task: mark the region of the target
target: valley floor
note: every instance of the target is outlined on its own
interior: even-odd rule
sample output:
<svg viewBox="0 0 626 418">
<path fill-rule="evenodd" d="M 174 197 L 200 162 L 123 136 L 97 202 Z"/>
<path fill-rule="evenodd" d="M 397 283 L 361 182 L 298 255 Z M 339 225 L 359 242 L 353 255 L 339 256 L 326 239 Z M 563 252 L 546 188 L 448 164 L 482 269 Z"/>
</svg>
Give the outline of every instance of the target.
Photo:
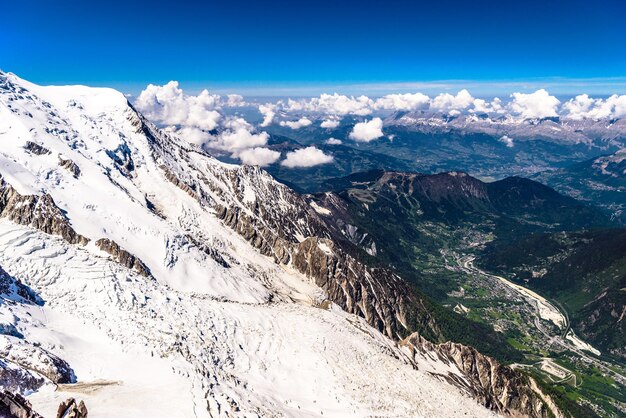
<svg viewBox="0 0 626 418">
<path fill-rule="evenodd" d="M 473 265 L 474 256 L 445 253 L 444 257 L 450 259 L 448 268 L 457 269 L 467 274 L 472 281 L 474 292 L 489 294 L 496 301 L 488 304 L 491 310 L 496 306 L 495 311 L 476 312 L 482 304 L 471 294 L 460 298 L 463 302 L 464 314 L 473 315 L 477 318 L 495 316 L 494 326 L 503 330 L 517 330 L 513 334 L 518 336 L 509 338 L 510 343 L 524 353 L 526 358 L 524 362 L 514 366 L 542 376 L 548 382 L 567 388 L 566 393 L 574 399 L 584 398 L 586 402 L 590 402 L 601 416 L 617 416 L 626 410 L 626 406 L 623 401 L 623 391 L 626 386 L 626 370 L 620 365 L 602 356 L 601 352 L 578 337 L 570 326 L 568 314 L 556 304 L 533 291 L 499 276 L 488 273 Z M 460 296 L 453 292 L 454 297 Z M 503 300 L 508 301 L 502 306 Z M 518 298 L 522 303 L 516 302 Z"/>
</svg>

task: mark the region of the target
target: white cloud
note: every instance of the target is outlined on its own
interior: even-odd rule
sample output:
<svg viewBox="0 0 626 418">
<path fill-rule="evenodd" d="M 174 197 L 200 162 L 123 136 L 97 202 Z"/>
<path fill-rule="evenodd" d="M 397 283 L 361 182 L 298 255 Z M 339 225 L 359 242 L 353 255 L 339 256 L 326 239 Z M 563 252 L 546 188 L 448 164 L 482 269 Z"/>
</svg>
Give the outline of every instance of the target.
<svg viewBox="0 0 626 418">
<path fill-rule="evenodd" d="M 266 166 L 272 164 L 277 161 L 280 157 L 280 152 L 274 151 L 267 148 L 256 147 L 243 150 L 237 155 L 243 164 L 251 165 Z"/>
<path fill-rule="evenodd" d="M 276 114 L 276 110 L 277 104 L 267 103 L 258 106 L 259 112 L 264 116 L 264 120 L 261 124 L 261 127 L 266 127 L 270 125 L 273 121 Z"/>
<path fill-rule="evenodd" d="M 340 123 L 340 120 L 334 119 L 327 119 L 323 121 L 322 121 L 320 125 L 322 128 L 326 128 L 333 129 L 338 127 Z"/>
<path fill-rule="evenodd" d="M 196 96 L 185 96 L 177 81 L 171 81 L 165 85 L 159 86 L 150 84 L 140 94 L 135 102 L 136 108 L 143 113 L 146 117 L 159 124 L 186 127 L 193 127 L 205 130 L 213 130 L 222 116 L 216 109 L 220 106 L 220 96 L 210 94 L 206 89 Z"/>
<path fill-rule="evenodd" d="M 300 149 L 287 153 L 286 158 L 281 163 L 281 165 L 291 168 L 302 167 L 309 167 L 329 163 L 333 161 L 333 157 L 324 153 L 324 152 L 313 146 L 311 146 L 306 148 Z"/>
<path fill-rule="evenodd" d="M 305 117 L 303 117 L 296 121 L 282 121 L 280 122 L 280 126 L 285 126 L 295 130 L 308 126 L 312 124 L 312 121 Z"/>
<path fill-rule="evenodd" d="M 262 147 L 266 145 L 270 136 L 265 132 L 255 133 L 253 127 L 246 121 L 242 118 L 238 117 L 232 117 L 224 120 L 222 126 L 224 129 L 221 133 L 206 143 L 208 147 L 230 152 L 233 157 L 237 157 L 241 151 L 249 148 Z"/>
<path fill-rule="evenodd" d="M 582 94 L 564 103 L 563 108 L 564 116 L 568 118 L 577 120 L 586 119 L 593 119 L 595 120 L 616 118 L 626 116 L 626 95 L 613 95 L 605 100 L 601 99 L 595 99 L 591 98 L 586 94 Z"/>
<path fill-rule="evenodd" d="M 221 134 L 214 143 L 210 143 L 210 146 L 232 152 L 236 156 L 243 149 L 257 147 L 266 145 L 269 138 L 269 136 L 265 131 L 258 134 L 253 133 L 243 128 L 239 128 L 233 131 L 226 131 Z"/>
<path fill-rule="evenodd" d="M 448 93 L 444 93 L 440 94 L 433 99 L 430 104 L 431 109 L 432 109 L 453 114 L 458 114 L 462 110 L 469 108 L 474 103 L 474 99 L 467 89 L 463 89 L 454 96 Z"/>
<path fill-rule="evenodd" d="M 382 131 L 383 124 L 382 120 L 378 116 L 369 121 L 358 123 L 353 127 L 353 129 L 349 135 L 350 138 L 356 141 L 368 142 L 381 137 L 384 135 Z"/>
<path fill-rule="evenodd" d="M 502 104 L 501 99 L 496 97 L 490 102 L 483 99 L 474 99 L 473 104 L 473 108 L 469 110 L 471 114 L 472 113 L 503 113 L 504 111 Z"/>
<path fill-rule="evenodd" d="M 225 119 L 222 124 L 222 128 L 233 130 L 244 129 L 249 131 L 253 131 L 253 126 L 243 118 L 234 116 Z"/>
<path fill-rule="evenodd" d="M 611 118 L 617 118 L 626 116 L 626 95 L 613 95 L 605 101 L 612 109 L 612 113 Z"/>
<path fill-rule="evenodd" d="M 374 107 L 377 109 L 396 110 L 400 111 L 402 110 L 406 111 L 419 109 L 428 107 L 430 101 L 429 97 L 421 93 L 407 94 L 390 94 L 376 100 Z"/>
<path fill-rule="evenodd" d="M 175 135 L 192 144 L 199 146 L 201 146 L 211 140 L 213 137 L 207 132 L 195 127 L 186 127 L 179 129 L 171 128 L 165 128 L 168 132 Z"/>
<path fill-rule="evenodd" d="M 318 97 L 309 99 L 295 100 L 289 99 L 285 110 L 291 112 L 303 112 L 301 111 L 320 113 L 332 115 L 354 115 L 365 116 L 371 113 L 374 102 L 366 96 L 360 96 L 356 98 L 353 96 L 349 97 L 335 93 L 333 95 L 324 93 Z"/>
<path fill-rule="evenodd" d="M 541 89 L 529 94 L 519 93 L 513 93 L 511 96 L 513 99 L 509 105 L 511 111 L 525 119 L 530 119 L 552 117 L 557 116 L 557 109 L 560 103 L 560 102 L 556 97 L 552 96 L 544 89 Z"/>
<path fill-rule="evenodd" d="M 514 147 L 514 143 L 513 138 L 510 137 L 506 135 L 504 135 L 498 140 L 501 142 L 505 144 L 508 148 Z"/>
<path fill-rule="evenodd" d="M 334 138 L 330 138 L 325 141 L 325 143 L 331 145 L 338 145 L 342 144 L 342 141 L 338 139 Z"/>
<path fill-rule="evenodd" d="M 249 105 L 245 102 L 243 96 L 236 94 L 230 94 L 228 95 L 227 96 L 227 100 L 225 104 L 228 107 L 241 107 Z"/>
</svg>

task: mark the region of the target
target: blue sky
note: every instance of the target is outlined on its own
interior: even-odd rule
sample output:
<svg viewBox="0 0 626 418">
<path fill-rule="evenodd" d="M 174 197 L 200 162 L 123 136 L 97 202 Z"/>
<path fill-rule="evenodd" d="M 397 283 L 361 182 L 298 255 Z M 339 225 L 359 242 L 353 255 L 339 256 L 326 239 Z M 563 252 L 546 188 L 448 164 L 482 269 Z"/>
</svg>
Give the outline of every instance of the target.
<svg viewBox="0 0 626 418">
<path fill-rule="evenodd" d="M 474 93 L 521 90 L 545 87 L 556 93 L 585 92 L 601 94 L 626 92 L 626 2 L 622 1 L 441 1 L 426 2 L 398 0 L 376 1 L 207 1 L 48 1 L 8 1 L 3 7 L 0 29 L 0 67 L 37 83 L 79 83 L 111 86 L 135 93 L 148 83 L 162 84 L 175 78 L 189 91 L 206 87 L 216 91 L 268 94 L 314 94 L 320 91 L 359 92 L 418 90 L 429 93 L 468 85 Z"/>
</svg>

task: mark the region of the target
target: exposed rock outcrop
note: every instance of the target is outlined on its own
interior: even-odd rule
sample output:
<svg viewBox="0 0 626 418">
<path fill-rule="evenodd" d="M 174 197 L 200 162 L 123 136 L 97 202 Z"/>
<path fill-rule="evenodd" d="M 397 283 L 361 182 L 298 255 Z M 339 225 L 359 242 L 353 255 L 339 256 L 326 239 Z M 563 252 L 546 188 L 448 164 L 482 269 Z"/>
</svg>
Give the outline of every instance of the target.
<svg viewBox="0 0 626 418">
<path fill-rule="evenodd" d="M 0 416 L 7 418 L 44 418 L 34 411 L 29 401 L 19 394 L 15 394 L 5 390 L 0 393 Z"/>
<path fill-rule="evenodd" d="M 473 348 L 458 343 L 448 342 L 441 344 L 434 344 L 415 333 L 400 342 L 401 346 L 407 347 L 414 357 L 419 353 L 426 354 L 437 353 L 440 359 L 449 364 L 454 364 L 466 379 L 460 379 L 455 375 L 443 376 L 452 380 L 454 384 L 464 389 L 473 397 L 487 407 L 502 414 L 517 416 L 542 417 L 559 416 L 560 412 L 555 406 L 545 402 L 544 396 L 536 386 L 532 384 L 531 378 L 507 366 L 503 366 L 493 359 L 480 353 Z"/>
<path fill-rule="evenodd" d="M 25 393 L 38 390 L 45 383 L 45 379 L 39 375 L 12 363 L 4 360 L 0 358 L 0 389 L 6 390 L 17 393 Z"/>
<path fill-rule="evenodd" d="M 58 408 L 57 414 L 56 418 L 87 418 L 88 414 L 87 409 L 82 399 L 78 404 L 74 398 L 69 398 L 60 404 Z"/>
<path fill-rule="evenodd" d="M 65 361 L 46 350 L 22 340 L 4 337 L 0 342 L 0 359 L 15 364 L 26 370 L 33 371 L 55 383 L 72 383 L 77 380 L 72 369 Z"/>
<path fill-rule="evenodd" d="M 7 299 L 24 303 L 29 303 L 41 305 L 43 302 L 39 296 L 30 288 L 24 284 L 18 279 L 11 276 L 0 266 L 0 295 L 3 299 Z"/>
<path fill-rule="evenodd" d="M 393 339 L 402 338 L 416 325 L 415 321 L 430 329 L 434 335 L 438 333 L 437 327 L 420 300 L 410 290 L 407 284 L 399 277 L 387 269 L 369 267 L 344 251 L 329 239 L 310 237 L 300 242 L 291 242 L 274 234 L 256 220 L 236 208 L 228 209 L 222 207 L 217 213 L 218 217 L 263 253 L 274 258 L 277 263 L 290 264 L 299 271 L 314 280 L 316 284 L 328 293 L 328 298 L 348 312 L 364 317 L 373 326 Z"/>
<path fill-rule="evenodd" d="M 55 203 L 53 199 L 49 194 L 35 195 L 21 195 L 0 176 L 0 217 L 5 217 L 16 223 L 32 227 L 40 230 L 46 233 L 60 236 L 68 242 L 72 244 L 86 245 L 89 241 L 87 238 L 77 233 L 72 227 L 68 219 L 63 212 Z"/>
<path fill-rule="evenodd" d="M 95 243 L 98 248 L 110 254 L 115 261 L 128 268 L 134 270 L 145 277 L 152 277 L 149 268 L 137 257 L 122 248 L 115 242 L 106 238 L 101 238 Z"/>
<path fill-rule="evenodd" d="M 75 177 L 73 178 L 77 178 L 79 177 L 81 172 L 80 169 L 77 164 L 73 161 L 69 159 L 66 159 L 62 157 L 59 157 L 59 166 L 68 170 Z"/>
<path fill-rule="evenodd" d="M 46 155 L 52 153 L 48 149 L 36 143 L 31 141 L 27 141 L 25 147 L 24 145 L 24 149 L 25 149 L 31 153 L 37 155 Z"/>
<path fill-rule="evenodd" d="M 20 394 L 6 391 L 0 392 L 0 417 L 5 418 L 44 418 L 34 410 L 30 402 Z M 56 418 L 87 418 L 89 413 L 82 399 L 78 404 L 74 398 L 70 398 L 59 405 Z"/>
</svg>

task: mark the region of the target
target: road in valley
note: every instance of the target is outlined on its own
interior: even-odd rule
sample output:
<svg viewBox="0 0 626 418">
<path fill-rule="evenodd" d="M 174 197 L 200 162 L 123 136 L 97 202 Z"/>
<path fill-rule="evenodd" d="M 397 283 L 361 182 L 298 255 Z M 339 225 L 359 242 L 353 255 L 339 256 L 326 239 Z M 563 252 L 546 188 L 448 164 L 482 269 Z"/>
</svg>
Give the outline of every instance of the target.
<svg viewBox="0 0 626 418">
<path fill-rule="evenodd" d="M 599 368 L 612 376 L 622 384 L 626 384 L 626 378 L 625 376 L 606 366 L 604 362 L 588 354 L 587 352 L 593 353 L 597 356 L 601 355 L 600 351 L 593 347 L 576 336 L 570 325 L 569 317 L 566 311 L 554 304 L 535 292 L 520 285 L 514 283 L 503 277 L 488 273 L 474 266 L 474 256 L 469 255 L 456 258 L 458 266 L 464 271 L 468 273 L 481 275 L 498 281 L 516 292 L 526 300 L 529 304 L 535 308 L 536 314 L 533 322 L 537 328 L 549 341 L 575 353 L 587 362 Z M 562 331 L 557 334 L 550 332 L 541 322 L 541 320 L 552 322 Z"/>
</svg>

